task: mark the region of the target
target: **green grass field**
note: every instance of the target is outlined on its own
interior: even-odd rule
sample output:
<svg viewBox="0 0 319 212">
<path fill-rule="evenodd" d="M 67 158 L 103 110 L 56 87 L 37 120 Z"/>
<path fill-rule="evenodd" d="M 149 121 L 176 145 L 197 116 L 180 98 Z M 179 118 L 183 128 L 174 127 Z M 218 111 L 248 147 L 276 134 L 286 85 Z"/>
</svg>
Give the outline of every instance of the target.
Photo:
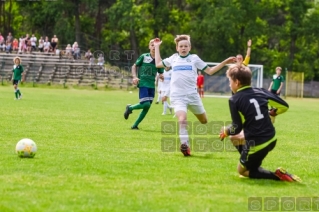
<svg viewBox="0 0 319 212">
<path fill-rule="evenodd" d="M 279 165 L 302 178 L 303 183 L 294 183 L 266 180 L 256 180 L 239 178 L 236 170 L 239 154 L 233 151 L 192 152 L 193 157 L 185 157 L 177 150 L 173 152 L 162 151 L 162 138 L 178 138 L 174 135 L 161 134 L 161 124 L 176 120 L 170 115 L 162 116 L 162 105 L 152 105 L 148 115 L 141 124 L 139 132 L 130 129 L 140 111 L 134 111 L 128 120 L 122 118 L 126 103 L 138 103 L 138 94 L 136 90 L 131 93 L 124 91 L 109 91 L 20 87 L 24 97 L 19 101 L 14 100 L 13 88 L 8 86 L 0 86 L 0 130 L 0 140 L 3 154 L 0 163 L 0 212 L 9 212 L 30 211 L 35 212 L 50 211 L 148 211 L 217 211 L 221 212 L 238 211 L 248 211 L 254 209 L 251 204 L 252 197 L 261 197 L 264 203 L 268 196 L 277 198 L 288 197 L 295 198 L 296 210 L 299 205 L 299 197 L 311 198 L 318 197 L 319 179 L 318 171 L 319 167 L 318 147 L 319 99 L 286 99 L 290 106 L 289 112 L 277 117 L 275 125 L 278 139 L 277 146 L 265 159 L 263 167 L 274 171 Z M 203 98 L 209 121 L 230 121 L 227 98 Z M 15 153 L 15 145 L 21 138 L 31 138 L 37 143 L 38 151 L 34 159 L 20 159 Z M 194 137 L 217 139 L 218 135 L 190 135 Z M 197 121 L 193 115 L 189 113 L 189 122 Z"/>
</svg>

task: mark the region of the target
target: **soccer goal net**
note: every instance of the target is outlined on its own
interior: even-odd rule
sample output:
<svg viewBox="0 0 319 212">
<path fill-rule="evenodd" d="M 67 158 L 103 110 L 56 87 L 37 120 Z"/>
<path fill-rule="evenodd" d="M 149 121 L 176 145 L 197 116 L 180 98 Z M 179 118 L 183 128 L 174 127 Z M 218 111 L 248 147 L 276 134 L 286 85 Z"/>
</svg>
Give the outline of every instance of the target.
<svg viewBox="0 0 319 212">
<path fill-rule="evenodd" d="M 224 67 L 219 71 L 213 75 L 209 75 L 205 74 L 204 89 L 205 92 L 210 94 L 221 95 L 231 95 L 231 91 L 230 89 L 228 80 L 226 76 L 226 72 L 228 68 L 229 65 L 228 65 Z M 248 66 L 252 72 L 252 87 L 257 87 L 259 88 L 263 87 L 263 65 L 249 64 Z M 219 63 L 212 62 L 208 62 L 206 63 L 210 66 L 215 66 L 219 64 Z"/>
<path fill-rule="evenodd" d="M 304 88 L 304 72 L 298 72 L 286 71 L 286 75 L 285 90 L 285 96 L 288 97 L 292 97 L 303 98 Z"/>
</svg>

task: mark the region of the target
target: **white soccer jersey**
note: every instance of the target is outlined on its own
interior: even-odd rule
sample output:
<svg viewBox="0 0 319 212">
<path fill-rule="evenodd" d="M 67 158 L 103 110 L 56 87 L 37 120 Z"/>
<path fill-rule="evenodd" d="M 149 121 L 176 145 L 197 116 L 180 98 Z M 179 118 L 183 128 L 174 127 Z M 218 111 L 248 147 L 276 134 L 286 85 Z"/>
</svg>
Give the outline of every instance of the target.
<svg viewBox="0 0 319 212">
<path fill-rule="evenodd" d="M 176 53 L 170 57 L 163 60 L 163 65 L 167 67 L 169 66 L 172 67 L 171 83 L 170 90 L 170 96 L 178 96 L 190 94 L 197 93 L 197 69 L 204 70 L 208 65 L 203 61 L 195 54 L 188 54 L 187 56 L 183 57 Z"/>
</svg>

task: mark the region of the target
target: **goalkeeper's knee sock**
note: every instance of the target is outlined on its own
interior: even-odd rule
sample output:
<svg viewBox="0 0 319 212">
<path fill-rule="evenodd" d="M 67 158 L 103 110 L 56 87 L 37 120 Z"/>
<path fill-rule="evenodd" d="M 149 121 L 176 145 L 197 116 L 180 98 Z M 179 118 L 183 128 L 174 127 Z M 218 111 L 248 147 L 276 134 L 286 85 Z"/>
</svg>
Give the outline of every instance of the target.
<svg viewBox="0 0 319 212">
<path fill-rule="evenodd" d="M 249 178 L 260 179 L 265 179 L 280 180 L 275 174 L 276 173 L 270 172 L 272 171 L 265 170 L 261 167 L 260 167 L 257 169 L 249 170 Z"/>
</svg>

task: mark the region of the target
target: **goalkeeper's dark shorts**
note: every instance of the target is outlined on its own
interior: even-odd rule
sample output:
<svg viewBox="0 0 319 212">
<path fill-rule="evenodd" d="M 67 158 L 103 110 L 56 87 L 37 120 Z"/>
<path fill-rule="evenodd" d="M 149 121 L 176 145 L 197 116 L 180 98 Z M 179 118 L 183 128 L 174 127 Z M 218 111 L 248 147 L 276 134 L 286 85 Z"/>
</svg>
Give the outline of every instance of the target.
<svg viewBox="0 0 319 212">
<path fill-rule="evenodd" d="M 262 162 L 267 155 L 271 150 L 273 150 L 276 145 L 276 138 L 274 138 L 265 143 L 255 146 L 247 144 L 245 145 L 241 153 L 240 160 L 241 165 L 247 169 L 248 170 L 258 169 L 261 166 Z"/>
</svg>

